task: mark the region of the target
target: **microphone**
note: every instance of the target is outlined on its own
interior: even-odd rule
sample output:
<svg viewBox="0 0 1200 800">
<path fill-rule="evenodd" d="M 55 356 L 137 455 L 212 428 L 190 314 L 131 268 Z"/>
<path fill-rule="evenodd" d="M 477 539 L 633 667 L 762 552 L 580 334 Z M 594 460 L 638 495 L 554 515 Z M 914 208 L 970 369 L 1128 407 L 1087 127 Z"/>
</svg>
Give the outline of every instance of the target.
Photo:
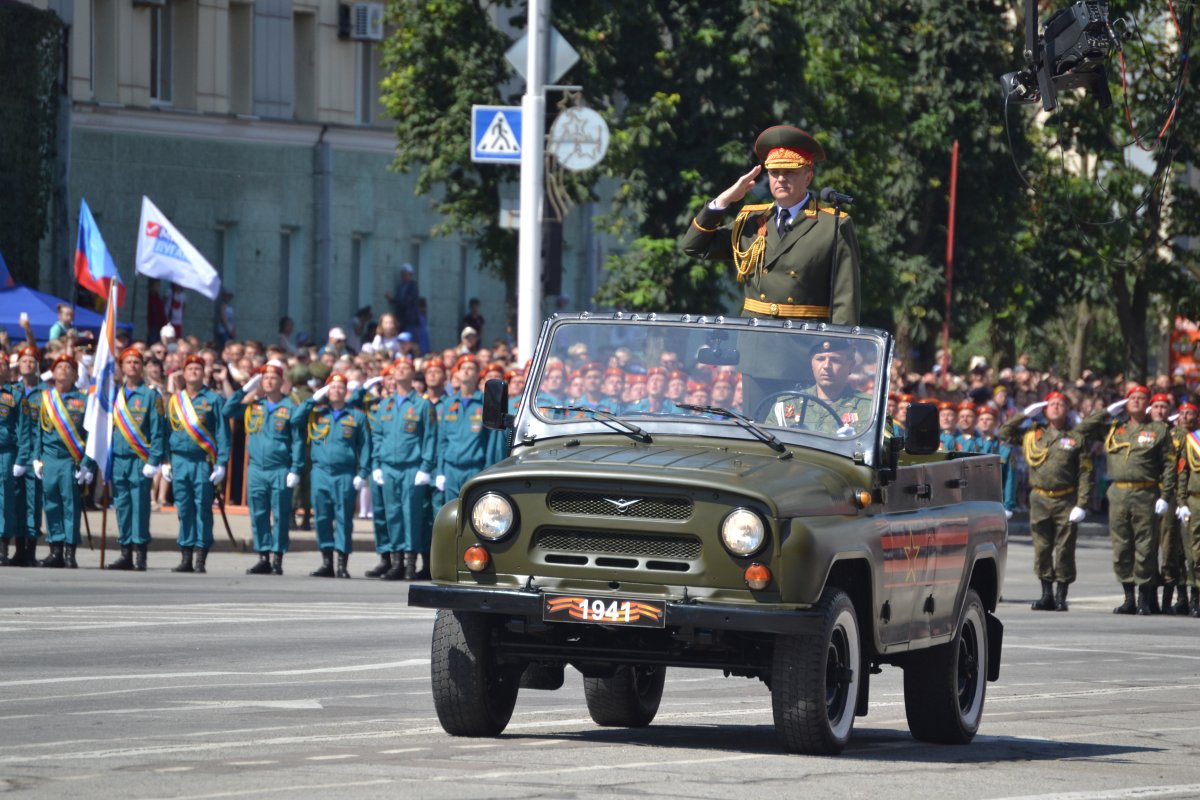
<svg viewBox="0 0 1200 800">
<path fill-rule="evenodd" d="M 826 187 L 820 191 L 820 197 L 821 201 L 837 205 L 854 203 L 854 197 L 837 191 L 831 187 Z"/>
</svg>

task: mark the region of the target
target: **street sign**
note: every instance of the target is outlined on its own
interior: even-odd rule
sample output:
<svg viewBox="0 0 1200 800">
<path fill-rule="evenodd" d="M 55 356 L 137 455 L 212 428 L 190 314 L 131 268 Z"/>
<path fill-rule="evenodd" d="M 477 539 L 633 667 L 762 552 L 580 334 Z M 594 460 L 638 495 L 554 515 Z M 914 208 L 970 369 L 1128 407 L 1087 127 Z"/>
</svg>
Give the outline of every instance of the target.
<svg viewBox="0 0 1200 800">
<path fill-rule="evenodd" d="M 584 107 L 573 107 L 562 111 L 552 124 L 547 148 L 567 170 L 578 171 L 590 169 L 601 162 L 609 146 L 609 128 L 601 116 L 592 109 Z"/>
<path fill-rule="evenodd" d="M 580 59 L 578 53 L 556 28 L 551 27 L 549 34 L 549 46 L 545 78 L 545 83 L 554 84 Z M 527 62 L 528 34 L 526 33 L 512 45 L 506 53 L 506 58 L 522 78 L 528 79 L 525 73 Z"/>
<path fill-rule="evenodd" d="M 521 137 L 522 131 L 520 107 L 475 105 L 472 108 L 471 139 L 472 143 L 472 162 L 520 164 L 521 159 Z"/>
</svg>

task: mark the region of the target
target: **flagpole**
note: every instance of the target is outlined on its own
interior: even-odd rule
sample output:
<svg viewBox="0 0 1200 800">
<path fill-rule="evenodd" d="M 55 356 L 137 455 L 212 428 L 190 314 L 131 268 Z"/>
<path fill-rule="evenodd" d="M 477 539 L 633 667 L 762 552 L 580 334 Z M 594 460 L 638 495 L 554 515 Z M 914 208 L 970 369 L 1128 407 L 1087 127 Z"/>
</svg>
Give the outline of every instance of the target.
<svg viewBox="0 0 1200 800">
<path fill-rule="evenodd" d="M 106 479 L 102 484 L 101 511 L 102 515 L 101 530 L 100 568 L 105 569 L 107 517 L 107 512 L 109 500 L 109 483 Z"/>
</svg>

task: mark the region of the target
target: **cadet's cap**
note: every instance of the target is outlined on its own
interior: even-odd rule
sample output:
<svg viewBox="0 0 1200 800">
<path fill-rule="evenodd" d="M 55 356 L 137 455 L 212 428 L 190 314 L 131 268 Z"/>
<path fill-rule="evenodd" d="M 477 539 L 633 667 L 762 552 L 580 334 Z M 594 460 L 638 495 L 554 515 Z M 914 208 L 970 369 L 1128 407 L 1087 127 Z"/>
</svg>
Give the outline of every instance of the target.
<svg viewBox="0 0 1200 800">
<path fill-rule="evenodd" d="M 627 377 L 627 383 L 632 384 L 636 384 L 645 383 L 647 379 L 647 376 L 642 374 L 632 374 Z"/>
<path fill-rule="evenodd" d="M 1067 402 L 1067 398 L 1060 392 L 1056 391 L 1052 391 L 1045 396 L 1045 400 L 1047 403 L 1053 400 L 1057 399 L 1062 401 Z"/>
<path fill-rule="evenodd" d="M 647 376 L 656 375 L 666 375 L 667 371 L 664 367 L 656 366 L 651 368 L 647 370 Z"/>
<path fill-rule="evenodd" d="M 997 414 L 996 410 L 990 406 L 985 404 L 977 407 L 976 412 L 977 416 L 989 415 L 995 417 Z"/>
<path fill-rule="evenodd" d="M 687 386 L 688 392 L 693 392 L 705 390 L 709 388 L 707 383 L 696 380 L 689 380 Z"/>
<path fill-rule="evenodd" d="M 838 338 L 831 338 L 818 341 L 810 350 L 810 356 L 815 356 L 822 353 L 836 353 L 847 354 L 851 351 L 852 347 L 851 343 L 847 340 Z"/>
<path fill-rule="evenodd" d="M 52 372 L 60 363 L 65 363 L 69 364 L 74 368 L 78 368 L 76 361 L 70 355 L 63 354 L 54 359 L 50 367 Z"/>
<path fill-rule="evenodd" d="M 325 381 L 325 385 L 331 385 L 336 382 L 341 382 L 344 386 L 348 386 L 348 377 L 343 373 L 331 373 Z"/>
<path fill-rule="evenodd" d="M 1185 409 L 1189 409 L 1195 412 L 1200 413 L 1200 409 L 1195 405 L 1187 400 L 1179 405 L 1178 410 L 1181 411 Z"/>
<path fill-rule="evenodd" d="M 1126 399 L 1130 398 L 1134 393 L 1140 393 L 1148 397 L 1151 395 L 1150 391 L 1145 385 L 1134 385 L 1127 390 Z"/>
<path fill-rule="evenodd" d="M 767 169 L 795 169 L 825 161 L 825 152 L 819 143 L 808 133 L 796 127 L 785 125 L 778 125 L 767 129 L 761 133 L 755 143 L 755 155 Z"/>
<path fill-rule="evenodd" d="M 1161 402 L 1170 406 L 1174 406 L 1174 399 L 1170 394 L 1164 393 L 1156 393 L 1151 397 L 1150 402 L 1152 404 Z"/>
<path fill-rule="evenodd" d="M 899 403 L 907 403 L 911 404 L 914 400 L 913 395 L 906 393 L 904 393 L 899 396 Z"/>
<path fill-rule="evenodd" d="M 464 354 L 456 362 L 454 368 L 455 372 L 465 364 L 468 363 L 475 364 L 478 368 L 479 364 L 478 359 L 472 355 L 468 354 Z"/>
<path fill-rule="evenodd" d="M 687 380 L 688 376 L 686 372 L 676 370 L 670 372 L 668 376 L 668 380 Z"/>
<path fill-rule="evenodd" d="M 619 368 L 615 367 L 611 367 L 604 371 L 604 377 L 619 377 L 624 378 L 625 374 L 623 370 Z"/>
<path fill-rule="evenodd" d="M 504 380 L 509 381 L 516 377 L 523 377 L 525 373 L 523 370 L 517 368 L 513 368 L 508 370 L 504 373 Z"/>
<path fill-rule="evenodd" d="M 120 353 L 118 360 L 118 363 L 123 363 L 128 358 L 135 358 L 140 361 L 144 362 L 144 354 L 137 348 L 132 346 L 123 349 Z"/>
<path fill-rule="evenodd" d="M 36 347 L 31 345 L 26 345 L 26 346 L 19 348 L 16 352 L 18 359 L 24 357 L 31 357 L 36 360 L 40 360 L 40 353 Z"/>
<path fill-rule="evenodd" d="M 957 405 L 957 410 L 961 412 L 965 410 L 971 411 L 973 413 L 977 413 L 976 407 L 974 403 L 968 400 L 969 401 L 964 401 Z"/>
<path fill-rule="evenodd" d="M 185 359 L 183 366 L 186 367 L 192 364 L 198 364 L 203 367 L 207 365 L 203 358 L 197 354 L 190 354 Z"/>
<path fill-rule="evenodd" d="M 428 358 L 423 365 L 423 372 L 427 372 L 433 369 L 440 369 L 444 371 L 444 366 L 442 362 L 439 358 Z"/>
<path fill-rule="evenodd" d="M 895 393 L 888 393 L 887 399 L 891 402 L 899 402 L 899 396 Z"/>
<path fill-rule="evenodd" d="M 955 410 L 955 404 L 950 401 L 941 401 L 937 403 L 938 411 L 945 410 Z"/>
<path fill-rule="evenodd" d="M 262 369 L 262 373 L 273 372 L 280 377 L 285 377 L 285 366 L 280 360 L 272 359 L 265 364 Z"/>
<path fill-rule="evenodd" d="M 603 372 L 604 366 L 598 362 L 592 361 L 585 364 L 581 367 L 581 373 L 586 373 L 595 371 L 598 372 Z"/>
</svg>

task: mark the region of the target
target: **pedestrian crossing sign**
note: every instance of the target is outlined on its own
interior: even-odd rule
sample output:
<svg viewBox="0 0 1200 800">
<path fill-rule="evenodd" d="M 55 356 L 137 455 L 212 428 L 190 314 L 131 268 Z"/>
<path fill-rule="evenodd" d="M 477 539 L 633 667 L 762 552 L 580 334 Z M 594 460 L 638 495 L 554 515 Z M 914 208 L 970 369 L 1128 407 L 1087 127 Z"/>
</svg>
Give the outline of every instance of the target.
<svg viewBox="0 0 1200 800">
<path fill-rule="evenodd" d="M 521 138 L 522 132 L 521 107 L 476 105 L 472 109 L 472 123 L 471 128 L 472 150 L 471 160 L 475 162 L 492 163 L 510 163 L 519 164 L 521 160 Z"/>
</svg>

